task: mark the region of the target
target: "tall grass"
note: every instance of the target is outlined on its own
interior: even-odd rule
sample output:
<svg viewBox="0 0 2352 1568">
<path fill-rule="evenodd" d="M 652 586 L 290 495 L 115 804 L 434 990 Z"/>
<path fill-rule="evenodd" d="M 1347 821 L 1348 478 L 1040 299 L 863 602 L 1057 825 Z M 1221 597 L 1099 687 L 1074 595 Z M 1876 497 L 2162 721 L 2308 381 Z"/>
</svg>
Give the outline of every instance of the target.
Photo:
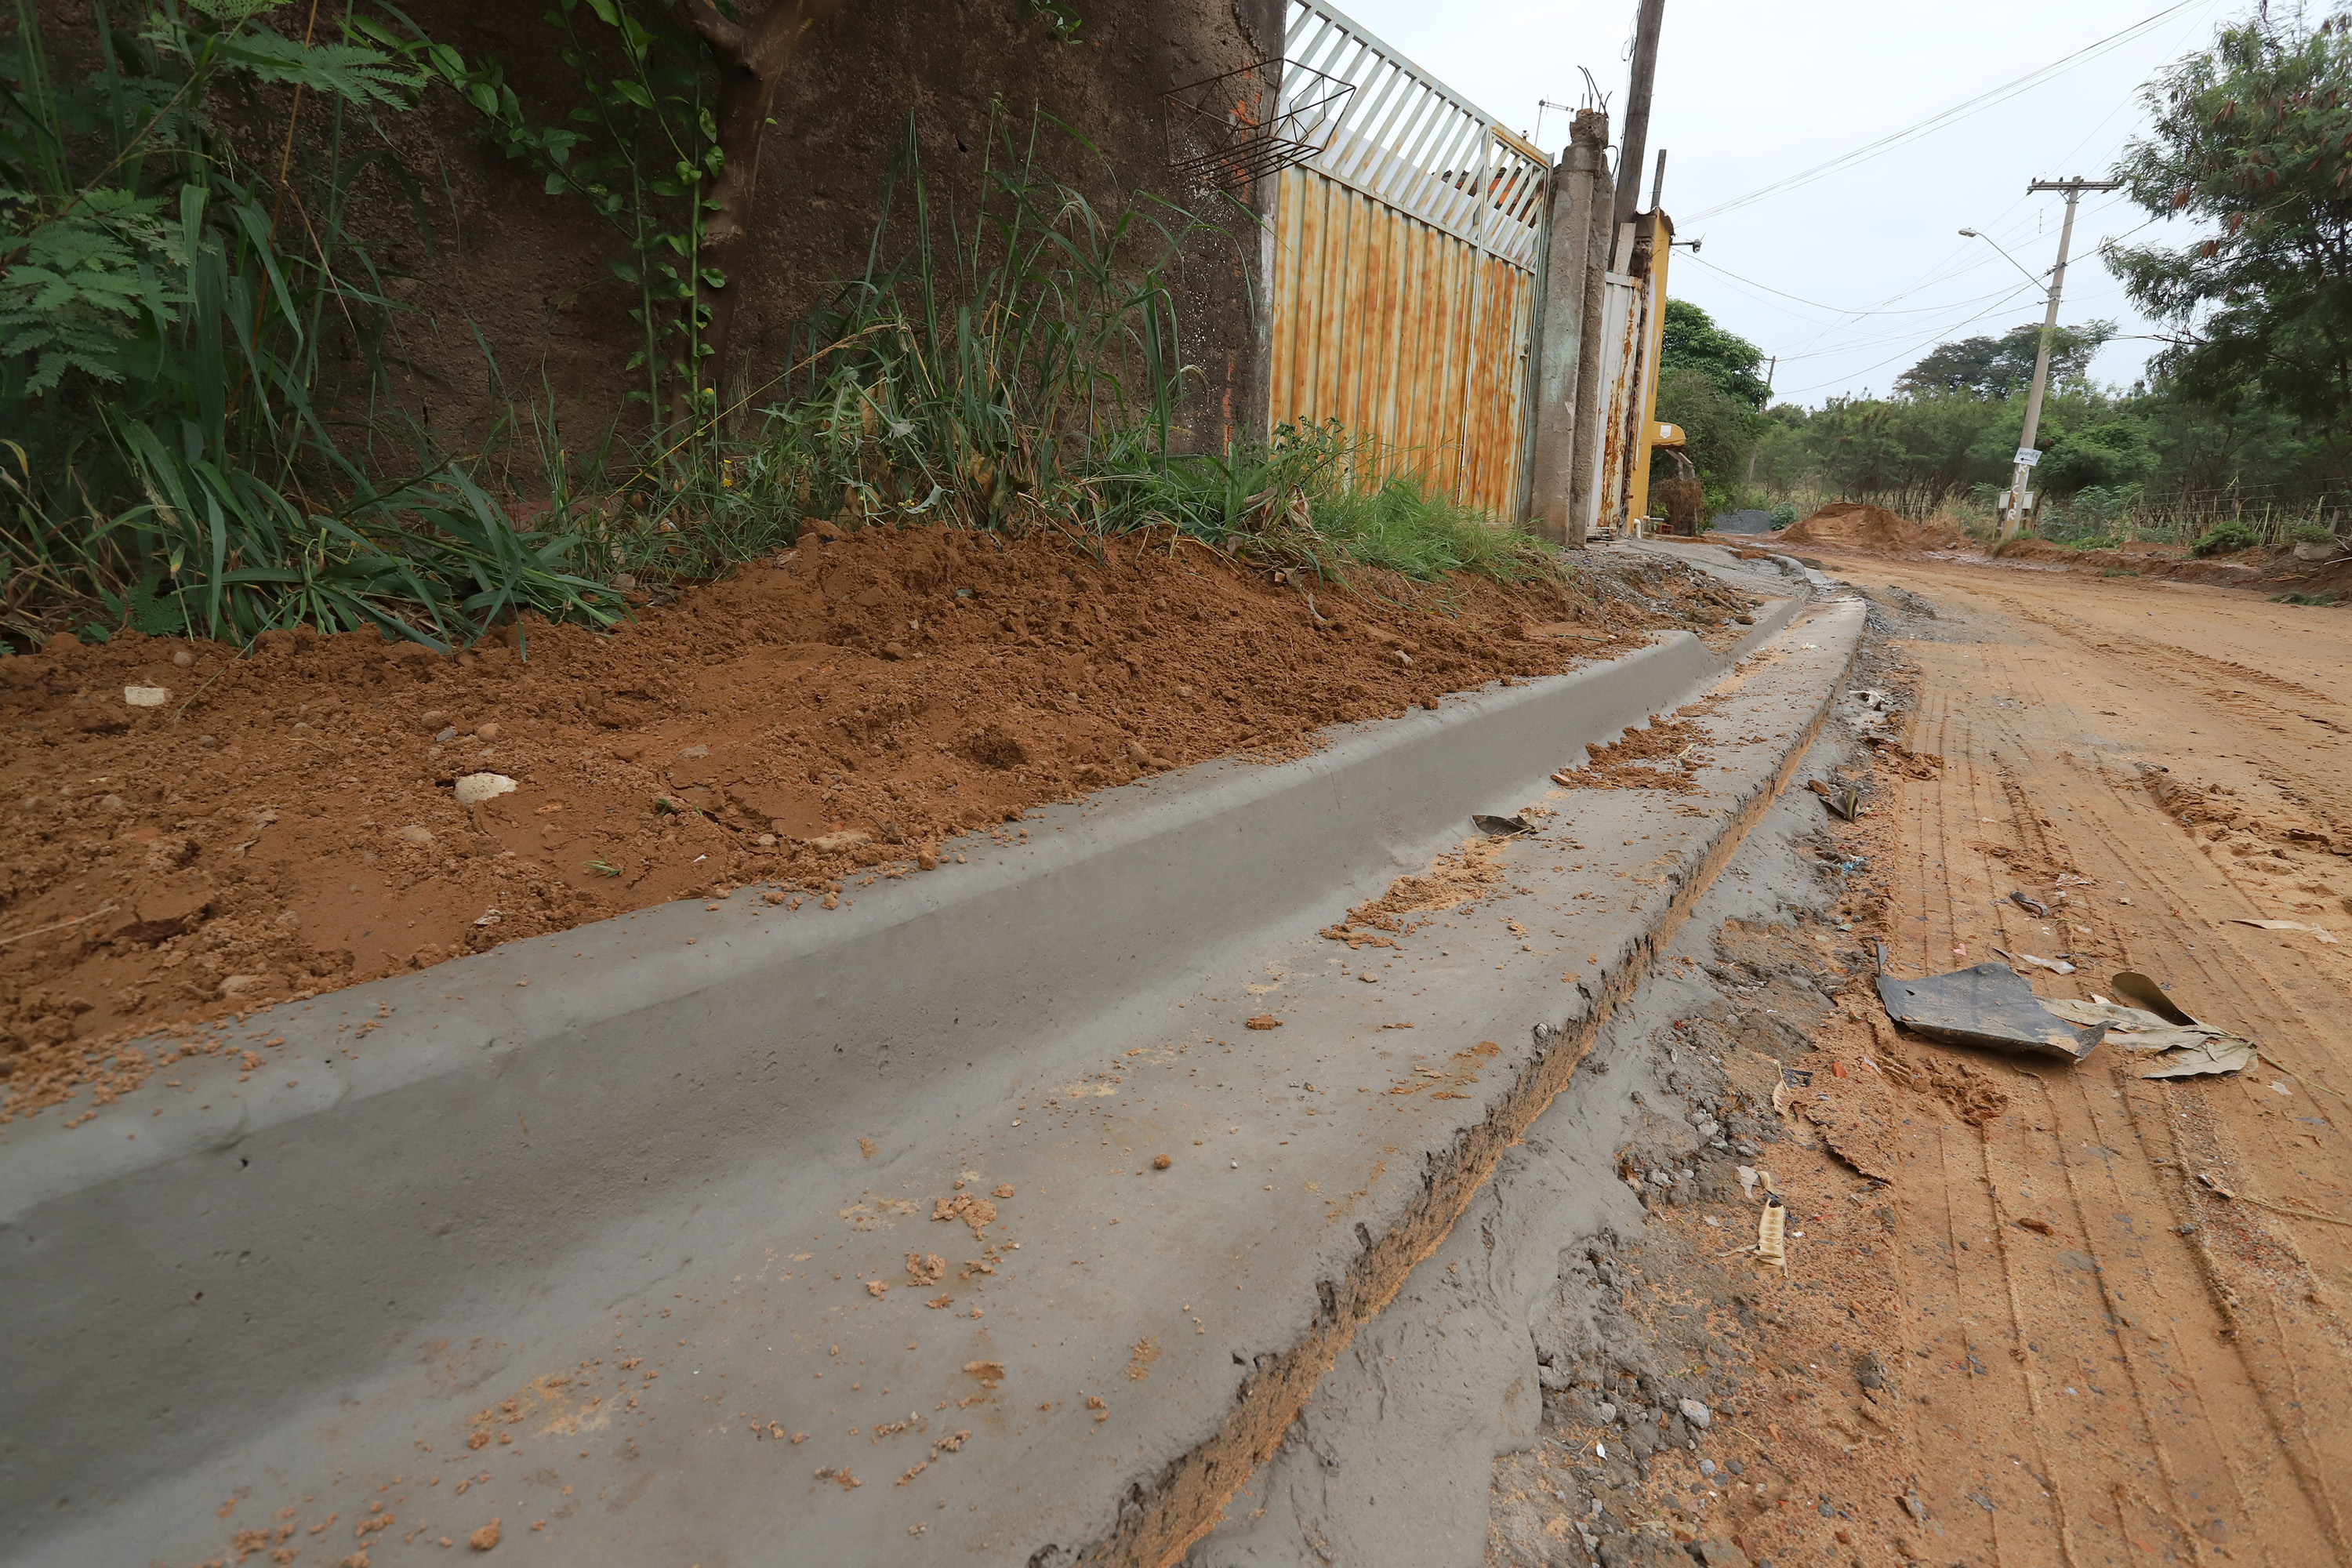
<svg viewBox="0 0 2352 1568">
<path fill-rule="evenodd" d="M 430 82 L 473 79 L 444 47 L 352 11 L 335 41 L 317 44 L 272 32 L 257 0 L 142 0 L 134 26 L 110 26 L 96 70 L 78 84 L 55 81 L 33 0 L 16 0 L 18 35 L 0 86 L 0 485 L 13 515 L 0 545 L 0 632 L 33 643 L 63 627 L 101 637 L 119 626 L 249 641 L 272 626 L 364 627 L 448 647 L 526 610 L 604 624 L 623 611 L 612 582 L 706 576 L 792 543 L 811 518 L 846 528 L 929 525 L 1096 536 L 1169 529 L 1249 557 L 1331 574 L 1362 563 L 1427 580 L 1459 570 L 1507 578 L 1545 569 L 1546 554 L 1334 425 L 1206 450 L 1184 420 L 1202 377 L 1183 361 L 1174 276 L 1187 263 L 1228 264 L 1234 238 L 1173 205 L 1048 173 L 1101 158 L 1082 138 L 1043 116 L 1019 130 L 1000 115 L 969 188 L 938 188 L 908 140 L 861 268 L 794 334 L 782 365 L 730 407 L 612 390 L 610 423 L 584 434 L 559 425 L 552 394 L 509 416 L 495 464 L 467 466 L 436 451 L 389 397 L 403 311 L 352 215 L 413 190 L 380 117 L 409 111 Z M 213 115 L 231 92 L 285 115 L 284 157 L 257 168 Z"/>
<path fill-rule="evenodd" d="M 2328 500 L 2284 502 L 2228 491 L 2153 498 L 2136 487 L 2114 489 L 2087 486 L 2074 494 L 2052 499 L 2038 509 L 2030 531 L 2036 538 L 2084 550 L 2142 542 L 2187 548 L 2226 523 L 2244 528 L 2259 547 L 2275 548 L 2322 538 L 2346 539 L 2344 511 Z M 1776 494 L 1801 518 L 1834 500 L 1860 500 L 1985 542 L 1998 537 L 2000 522 L 1993 486 L 1978 486 L 1962 494 L 1911 489 L 1836 495 L 1811 483 L 1789 486 Z"/>
<path fill-rule="evenodd" d="M 391 477 L 365 441 L 401 429 L 397 419 L 353 428 L 331 394 L 368 408 L 384 384 L 384 347 L 395 313 L 382 271 L 350 224 L 356 204 L 402 190 L 405 178 L 373 116 L 411 108 L 425 79 L 413 61 L 424 40 L 349 16 L 337 42 L 300 42 L 264 26 L 251 0 L 149 0 L 123 27 L 99 6 L 99 66 L 79 83 L 56 79 L 33 0 L 16 0 L 17 34 L 0 89 L 0 406 L 8 431 L 0 484 L 12 516 L 0 539 L 0 628 L 32 642 L 64 626 L 103 637 L 117 626 L 247 641 L 271 626 L 365 627 L 446 646 L 523 610 L 609 619 L 609 592 L 567 568 L 576 540 L 516 529 L 499 503 L 463 471 L 413 443 Z M 295 120 L 306 99 L 324 112 L 318 156 L 254 168 L 214 114 L 230 91 L 258 94 Z M 355 362 L 359 384 L 331 385 L 333 359 Z"/>
<path fill-rule="evenodd" d="M 1532 540 L 1456 503 L 1373 445 L 1334 426 L 1286 426 L 1271 438 L 1199 451 L 1184 416 L 1201 373 L 1181 361 L 1181 329 L 1171 279 L 1188 251 L 1230 254 L 1234 237 L 1158 198 L 1088 192 L 1047 173 L 1048 165 L 1099 158 L 1082 138 L 1042 116 L 1018 134 L 999 120 L 971 189 L 941 193 L 926 175 L 911 129 L 860 273 L 796 334 L 785 366 L 742 404 L 630 450 L 608 436 L 577 451 L 548 415 L 527 418 L 554 506 L 583 538 L 598 569 L 646 579 L 701 575 L 793 542 L 810 518 L 846 528 L 940 524 L 1013 533 L 1047 528 L 1087 536 L 1167 528 L 1248 556 L 1328 573 L 1360 563 L 1425 579 L 1461 570 L 1507 578 L 1539 569 L 1545 557 Z"/>
</svg>

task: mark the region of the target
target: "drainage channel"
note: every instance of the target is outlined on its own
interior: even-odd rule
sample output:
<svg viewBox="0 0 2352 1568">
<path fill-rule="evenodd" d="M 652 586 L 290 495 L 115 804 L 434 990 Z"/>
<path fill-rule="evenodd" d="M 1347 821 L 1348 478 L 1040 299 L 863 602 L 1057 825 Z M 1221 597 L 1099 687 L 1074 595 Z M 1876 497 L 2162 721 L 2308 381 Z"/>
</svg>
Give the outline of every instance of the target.
<svg viewBox="0 0 2352 1568">
<path fill-rule="evenodd" d="M 1698 900 L 1633 996 L 1611 1016 L 1567 1088 L 1544 1110 L 1388 1306 L 1359 1331 L 1269 1459 L 1227 1503 L 1221 1521 L 1183 1557 L 1187 1568 L 1476 1568 L 1490 1562 L 1569 1563 L 1687 1559 L 1635 1521 L 1660 1510 L 1603 1518 L 1597 1497 L 1647 1479 L 1649 1448 L 1630 1408 L 1601 1444 L 1564 1445 L 1561 1426 L 1589 1420 L 1636 1374 L 1669 1412 L 1692 1394 L 1714 1406 L 1714 1434 L 1684 1425 L 1675 1445 L 1748 1470 L 1750 1480 L 1768 1479 L 1756 1449 L 1726 1423 L 1743 1377 L 1717 1332 L 1708 1352 L 1663 1345 L 1624 1315 L 1628 1299 L 1666 1287 L 1654 1264 L 1628 1279 L 1653 1211 L 1706 1197 L 1738 1162 L 1778 1165 L 1766 1117 L 1727 1113 L 1730 1100 L 1769 1098 L 1750 1066 L 1737 1093 L 1690 1021 L 1723 1005 L 1749 1014 L 1750 1039 L 1793 1058 L 1808 1047 L 1797 1023 L 1769 1007 L 1789 984 L 1757 950 L 1776 933 L 1802 949 L 1802 918 L 1830 905 L 1839 890 L 1807 844 L 1825 817 L 1817 797 L 1800 789 L 1779 795 Z M 1797 776 L 1825 777 L 1854 745 L 1848 727 L 1820 734 Z M 1721 1501 L 1696 1520 L 1674 1520 L 1718 1542 L 1740 1527 L 1732 1504 Z M 1732 1253 L 1751 1233 L 1700 1230 Z M 1737 1322 L 1739 1263 L 1725 1267 Z M 1629 1156 L 1648 1177 L 1638 1191 L 1623 1177 Z M 1657 1163 L 1672 1166 L 1673 1190 L 1655 1186 Z"/>
<path fill-rule="evenodd" d="M 1386 949 L 1342 947 L 1314 933 L 1457 838 L 1467 813 L 1528 804 L 1583 745 L 1702 693 L 1724 666 L 1686 636 L 1607 665 L 1340 735 L 1318 756 L 1272 769 L 1223 764 L 1033 817 L 1024 847 L 973 846 L 955 878 L 908 879 L 814 920 L 751 902 L 669 907 L 327 997 L 283 1023 L 298 1087 L 199 1083 L 121 1143 L 39 1124 L 0 1145 L 0 1236 L 13 1256 L 0 1300 L 26 1352 L 0 1374 L 15 1420 L 0 1459 L 11 1558 L 37 1562 L 204 1558 L 239 1540 L 436 1543 L 499 1525 L 509 1553 L 572 1563 L 791 1554 L 839 1562 L 901 1561 L 909 1538 L 988 1560 L 1163 1560 L 1207 1527 L 1344 1344 L 1450 1223 L 1764 800 L 1833 690 L 1861 624 L 1854 610 L 1776 605 L 1706 716 L 1714 753 L 1687 798 L 1585 792 L 1503 853 L 1500 888 Z M 382 1023 L 363 1052 L 336 1051 L 342 1015 Z"/>
</svg>

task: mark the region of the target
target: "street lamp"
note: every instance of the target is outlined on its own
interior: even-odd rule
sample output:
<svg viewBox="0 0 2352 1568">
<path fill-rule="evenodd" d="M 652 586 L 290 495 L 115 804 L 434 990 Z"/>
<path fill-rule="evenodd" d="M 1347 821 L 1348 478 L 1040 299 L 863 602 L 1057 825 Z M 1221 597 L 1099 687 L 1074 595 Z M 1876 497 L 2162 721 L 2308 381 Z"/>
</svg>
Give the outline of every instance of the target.
<svg viewBox="0 0 2352 1568">
<path fill-rule="evenodd" d="M 2042 277 L 2030 272 L 1994 240 L 1990 237 L 1971 228 L 1962 228 L 1957 232 L 1962 237 L 1984 239 L 2024 276 L 2038 288 L 2042 286 Z"/>
</svg>

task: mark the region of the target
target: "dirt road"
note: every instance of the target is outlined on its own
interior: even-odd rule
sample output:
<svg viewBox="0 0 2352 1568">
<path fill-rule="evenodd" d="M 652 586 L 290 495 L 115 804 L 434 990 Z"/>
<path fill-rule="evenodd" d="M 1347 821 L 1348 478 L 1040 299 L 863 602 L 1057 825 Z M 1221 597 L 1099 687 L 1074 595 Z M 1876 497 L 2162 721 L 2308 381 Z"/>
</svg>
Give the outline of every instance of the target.
<svg viewBox="0 0 2352 1568">
<path fill-rule="evenodd" d="M 2352 1350 L 2345 1307 L 2352 1269 L 2352 615 L 2210 588 L 1853 556 L 1828 564 L 1888 610 L 1919 673 L 1908 745 L 1943 760 L 1885 788 L 1859 833 L 1885 903 L 1852 909 L 1857 929 L 1885 931 L 1891 971 L 1932 974 L 2008 954 L 2072 955 L 2069 977 L 2021 964 L 2044 997 L 2103 994 L 2118 970 L 2155 975 L 2181 1007 L 2258 1041 L 2263 1060 L 2238 1076 L 2143 1082 L 2126 1056 L 2103 1049 L 2076 1068 L 1975 1058 L 2008 1095 L 2007 1110 L 1978 1129 L 1958 1117 L 1892 1119 L 1895 1279 L 1907 1401 L 1898 1443 L 1933 1528 L 1914 1547 L 1929 1561 L 1992 1564 L 2352 1561 Z M 1849 992 L 1847 1020 L 1886 1041 L 1886 1026 Z M 2252 928 L 2246 920 L 2292 921 L 2332 932 Z M 2013 890 L 2050 907 L 2046 919 L 2008 899 Z"/>
</svg>

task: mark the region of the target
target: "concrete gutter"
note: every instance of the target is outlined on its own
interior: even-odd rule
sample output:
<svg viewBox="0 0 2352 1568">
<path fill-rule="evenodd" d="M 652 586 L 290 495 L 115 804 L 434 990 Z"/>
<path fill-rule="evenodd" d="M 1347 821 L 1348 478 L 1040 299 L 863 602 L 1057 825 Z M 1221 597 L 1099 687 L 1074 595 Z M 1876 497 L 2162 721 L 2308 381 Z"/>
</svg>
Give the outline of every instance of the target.
<svg viewBox="0 0 2352 1568">
<path fill-rule="evenodd" d="M 1699 693 L 1724 665 L 1685 634 L 1612 663 L 1341 732 L 1318 756 L 1275 767 L 1214 763 L 1031 816 L 1026 843 L 960 845 L 971 863 L 863 889 L 837 911 L 675 904 L 278 1010 L 265 1083 L 205 1058 L 82 1130 L 43 1117 L 0 1142 L 0 1304 L 19 1351 L 0 1366 L 0 1558 L 35 1563 L 204 1558 L 285 1506 L 299 1527 L 394 1497 L 404 1523 L 359 1539 L 370 1550 L 505 1518 L 509 1554 L 554 1563 L 769 1560 L 900 1562 L 909 1537 L 984 1561 L 1159 1560 L 1197 1535 L 1297 1410 L 1337 1347 L 1432 1245 L 1632 976 L 1682 888 L 1702 882 L 1831 697 L 1861 626 L 1858 607 L 1813 613 L 1746 684 L 1779 738 L 1707 770 L 1707 818 L 1660 819 L 1642 857 L 1579 852 L 1575 882 L 1612 893 L 1609 915 L 1564 941 L 1597 956 L 1573 985 L 1486 929 L 1456 939 L 1479 960 L 1404 954 L 1378 987 L 1339 983 L 1313 931 L 1457 837 L 1469 811 L 1513 807 L 1582 747 Z M 1412 1095 L 1387 1121 L 1301 1116 L 1281 1087 L 1312 1068 L 1317 1096 L 1386 1090 L 1400 1041 L 1444 1062 L 1482 1030 L 1504 1043 L 1449 1101 Z M 995 1269 L 940 1282 L 953 1307 L 927 1310 L 899 1260 L 910 1250 Z M 1013 1184 L 993 1224 L 929 1220 L 961 1179 L 968 1194 Z M 1579 798 L 1572 831 L 1595 841 L 1656 803 Z M 1180 1155 L 1190 1187 L 1143 1173 L 1137 1138 Z M 1565 854 L 1565 826 L 1509 852 L 1517 862 Z M 1396 1005 L 1420 1010 L 1415 1035 L 1364 1030 Z M 1760 616 L 1752 648 L 1800 613 L 1790 599 Z M 1243 1017 L 1273 1007 L 1286 1026 L 1244 1033 Z"/>
<path fill-rule="evenodd" d="M 1733 920 L 1768 927 L 1833 903 L 1840 888 L 1809 846 L 1825 814 L 1817 796 L 1800 788 L 1780 795 L 1699 899 L 1633 996 L 1612 1014 L 1569 1085 L 1503 1157 L 1441 1245 L 1340 1356 L 1272 1458 L 1227 1505 L 1223 1521 L 1185 1557 L 1186 1568 L 1475 1568 L 1492 1562 L 1588 1563 L 1603 1558 L 1541 1528 L 1578 1506 L 1497 1461 L 1557 1439 L 1547 1402 L 1588 1410 L 1591 1400 L 1574 1387 L 1582 1365 L 1643 1371 L 1711 1404 L 1715 1394 L 1690 1378 L 1688 1353 L 1667 1356 L 1615 1311 L 1594 1263 L 1642 1234 L 1647 1208 L 1668 1201 L 1654 1185 L 1639 1197 L 1618 1174 L 1622 1151 L 1675 1152 L 1674 1168 L 1744 1159 L 1774 1167 L 1770 1142 L 1747 1143 L 1727 1128 L 1714 1144 L 1699 1128 L 1721 1111 L 1722 1079 L 1688 1044 L 1674 1026 L 1729 998 L 1738 1008 L 1762 1005 L 1729 977 L 1717 940 Z M 1824 777 L 1856 748 L 1850 724 L 1825 724 L 1796 776 Z M 1717 1459 L 1754 1454 L 1719 1422 Z M 1764 1029 L 1784 1031 L 1789 1051 L 1803 1050 L 1797 1024 L 1776 1016 Z M 1612 1440 L 1610 1453 L 1631 1459 L 1633 1451 Z"/>
</svg>

